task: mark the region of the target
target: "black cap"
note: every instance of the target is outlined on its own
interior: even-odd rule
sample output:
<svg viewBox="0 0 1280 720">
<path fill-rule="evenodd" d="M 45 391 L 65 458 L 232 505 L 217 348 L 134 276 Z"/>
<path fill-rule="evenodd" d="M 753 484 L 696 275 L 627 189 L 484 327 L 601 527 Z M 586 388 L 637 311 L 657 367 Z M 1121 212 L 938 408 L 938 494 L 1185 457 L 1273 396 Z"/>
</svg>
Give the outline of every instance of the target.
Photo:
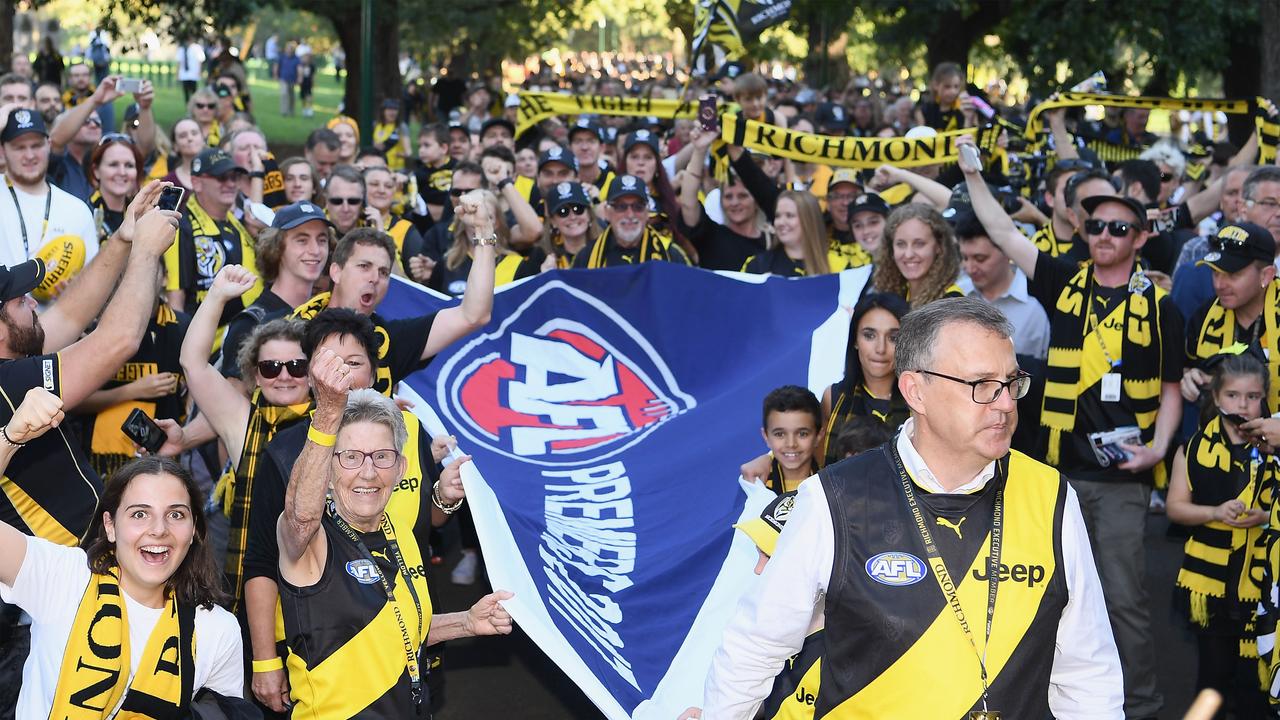
<svg viewBox="0 0 1280 720">
<path fill-rule="evenodd" d="M 647 129 L 638 129 L 628 135 L 624 144 L 623 156 L 627 155 L 633 147 L 639 144 L 643 144 L 649 147 L 653 152 L 655 156 L 661 159 L 660 149 L 657 135 Z"/>
<path fill-rule="evenodd" d="M 280 230 L 288 230 L 311 221 L 321 221 L 334 228 L 333 224 L 328 218 L 322 208 L 308 201 L 299 201 L 282 207 L 275 211 L 275 217 L 270 227 Z"/>
<path fill-rule="evenodd" d="M 1139 227 L 1145 229 L 1147 219 L 1146 208 L 1135 199 L 1122 196 L 1098 195 L 1082 199 L 1081 204 L 1088 215 L 1092 216 L 1098 207 L 1109 202 L 1122 204 L 1133 213 L 1135 221 Z"/>
<path fill-rule="evenodd" d="M 1224 226 L 1209 240 L 1210 252 L 1196 264 L 1206 265 L 1216 270 L 1227 273 L 1234 273 L 1246 267 L 1254 261 L 1273 262 L 1276 254 L 1276 245 L 1273 235 L 1266 229 L 1253 223 L 1241 222 Z"/>
<path fill-rule="evenodd" d="M 7 143 L 25 134 L 36 133 L 47 137 L 48 135 L 44 121 L 40 113 L 30 109 L 20 108 L 11 112 L 0 136 L 0 142 Z"/>
<path fill-rule="evenodd" d="M 482 139 L 488 131 L 495 127 L 502 127 L 506 128 L 511 136 L 515 137 L 515 128 L 514 124 L 505 118 L 501 117 L 495 117 L 483 122 L 479 135 Z"/>
<path fill-rule="evenodd" d="M 607 196 L 607 201 L 612 202 L 616 199 L 627 196 L 636 196 L 648 201 L 650 196 L 646 184 L 634 175 L 624 174 L 615 177 L 610 184 Z"/>
<path fill-rule="evenodd" d="M 124 115 L 124 123 L 126 127 L 138 128 L 140 124 L 139 116 L 140 114 L 140 105 L 137 103 L 131 103 L 126 109 Z"/>
<path fill-rule="evenodd" d="M 856 197 L 850 204 L 848 208 L 848 217 L 850 221 L 857 213 L 864 212 L 872 212 L 882 216 L 886 216 L 890 213 L 890 208 L 886 200 L 878 194 L 867 192 Z"/>
<path fill-rule="evenodd" d="M 592 204 L 583 186 L 576 182 L 562 182 L 553 187 L 544 198 L 549 214 L 554 213 L 562 206 L 573 205 L 579 205 L 590 208 Z"/>
<path fill-rule="evenodd" d="M 456 130 L 468 135 L 470 134 L 468 128 L 460 122 L 455 121 L 448 123 L 448 131 L 452 131 Z"/>
<path fill-rule="evenodd" d="M 26 295 L 40 285 L 45 275 L 44 261 L 39 258 L 34 258 L 24 262 L 10 267 L 0 266 L 0 303 Z"/>
<path fill-rule="evenodd" d="M 247 173 L 246 169 L 237 165 L 230 155 L 221 149 L 213 148 L 206 148 L 199 153 L 192 163 L 191 173 L 193 176 L 220 177 L 232 172 Z"/>
<path fill-rule="evenodd" d="M 847 132 L 850 124 L 849 115 L 843 106 L 833 102 L 824 102 L 819 105 L 816 112 L 816 128 L 821 132 L 832 131 Z"/>
<path fill-rule="evenodd" d="M 556 145 L 549 148 L 539 156 L 537 168 L 539 172 L 548 163 L 558 163 L 562 164 L 576 172 L 579 170 L 578 162 L 572 152 L 559 145 Z"/>
<path fill-rule="evenodd" d="M 587 116 L 580 116 L 568 130 L 568 138 L 571 143 L 576 133 L 583 132 L 589 132 L 602 142 L 604 141 L 603 133 L 598 122 Z"/>
</svg>

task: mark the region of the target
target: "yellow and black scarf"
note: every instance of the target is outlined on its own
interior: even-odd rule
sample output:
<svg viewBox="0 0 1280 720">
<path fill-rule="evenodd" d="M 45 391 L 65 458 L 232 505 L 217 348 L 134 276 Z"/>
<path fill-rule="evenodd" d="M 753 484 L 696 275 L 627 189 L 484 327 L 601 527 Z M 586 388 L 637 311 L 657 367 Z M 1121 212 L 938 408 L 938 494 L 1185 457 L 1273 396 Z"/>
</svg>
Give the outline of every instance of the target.
<svg viewBox="0 0 1280 720">
<path fill-rule="evenodd" d="M 311 402 L 288 406 L 274 406 L 266 404 L 260 389 L 255 389 L 251 401 L 251 411 L 245 434 L 242 453 L 233 473 L 224 473 L 215 490 L 215 497 L 220 498 L 229 520 L 229 535 L 224 571 L 231 583 L 233 602 L 230 610 L 235 613 L 243 596 L 243 563 L 249 528 L 249 513 L 254 481 L 259 460 L 267 445 L 277 432 L 309 416 Z"/>
<path fill-rule="evenodd" d="M 130 653 L 127 609 L 119 579 L 119 568 L 112 568 L 107 574 L 92 574 L 78 608 L 61 666 L 49 717 L 61 720 L 102 720 L 109 717 L 124 698 L 117 720 L 177 720 L 187 717 L 194 684 L 194 607 L 177 603 L 171 594 L 147 642 L 134 677 L 130 680 Z"/>
<path fill-rule="evenodd" d="M 799 482 L 788 482 L 785 478 L 785 471 L 777 457 L 772 457 L 770 473 L 765 481 L 766 487 L 780 495 L 797 489 L 803 480 Z M 813 457 L 810 464 L 810 475 L 816 475 L 821 469 L 818 459 Z"/>
<path fill-rule="evenodd" d="M 1037 249 L 1054 257 L 1065 255 L 1073 248 L 1073 238 L 1069 236 L 1061 239 L 1056 236 L 1052 222 L 1049 222 L 1035 233 L 1031 238 Z"/>
<path fill-rule="evenodd" d="M 1178 597 L 1193 624 L 1202 628 L 1216 627 L 1222 630 L 1224 624 L 1235 623 L 1237 632 L 1252 624 L 1260 592 L 1265 553 L 1261 539 L 1263 527 L 1235 528 L 1216 520 L 1194 528 L 1185 545 L 1185 556 L 1176 581 Z M 1246 461 L 1239 459 L 1238 448 L 1235 459 L 1220 416 L 1214 416 L 1187 443 L 1186 454 L 1189 486 L 1194 504 L 1216 506 L 1233 499 L 1239 499 L 1249 509 L 1258 509 L 1269 503 L 1275 481 L 1275 462 L 1253 450 Z M 1257 657 L 1257 649 L 1251 636 L 1241 642 L 1242 657 Z"/>
<path fill-rule="evenodd" d="M 1051 311 L 1050 338 L 1041 421 L 1049 432 L 1046 462 L 1055 466 L 1060 460 L 1062 438 L 1075 430 L 1078 398 L 1113 370 L 1107 359 L 1120 362 L 1123 379 L 1122 404 L 1134 415 L 1144 443 L 1152 442 L 1161 391 L 1162 364 L 1159 301 L 1167 294 L 1135 265 L 1125 299 L 1103 317 L 1096 317 L 1094 268 L 1092 262 L 1086 262 L 1063 289 Z M 1157 487 L 1163 487 L 1168 476 L 1163 460 L 1152 469 Z M 1088 321 L 1091 314 L 1097 322 Z"/>
<path fill-rule="evenodd" d="M 1270 379 L 1270 389 L 1267 400 L 1268 406 L 1273 411 L 1280 408 L 1280 280 L 1273 280 L 1267 287 L 1261 318 L 1263 323 L 1257 342 L 1267 355 L 1267 363 Z M 1240 342 L 1252 342 L 1252 338 L 1236 338 L 1237 325 L 1233 310 L 1222 307 L 1219 300 L 1215 299 L 1209 309 L 1201 326 L 1193 329 L 1196 334 L 1196 359 L 1203 361 Z"/>
<path fill-rule="evenodd" d="M 653 260 L 664 261 L 671 261 L 671 256 L 668 249 L 670 241 L 650 227 L 646 227 L 640 241 L 638 253 L 633 263 L 637 264 Z M 611 239 L 612 228 L 607 228 L 601 234 L 591 249 L 591 253 L 587 268 L 602 268 L 607 266 L 606 249 Z"/>
</svg>

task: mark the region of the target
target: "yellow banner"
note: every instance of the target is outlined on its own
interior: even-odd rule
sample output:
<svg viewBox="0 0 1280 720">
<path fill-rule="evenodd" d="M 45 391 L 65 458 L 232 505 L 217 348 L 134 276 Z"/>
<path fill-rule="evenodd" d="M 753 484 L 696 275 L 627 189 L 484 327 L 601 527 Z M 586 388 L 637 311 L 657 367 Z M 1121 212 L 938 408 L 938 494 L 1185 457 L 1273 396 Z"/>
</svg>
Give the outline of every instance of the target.
<svg viewBox="0 0 1280 720">
<path fill-rule="evenodd" d="M 860 169 L 873 169 L 883 164 L 906 168 L 954 162 L 959 158 L 955 140 L 965 134 L 982 136 L 983 132 L 978 127 L 938 133 L 935 137 L 919 138 L 869 138 L 830 136 L 795 131 L 753 120 L 743 120 L 737 113 L 721 115 L 722 130 L 721 139 L 725 142 L 776 157 L 789 158 L 796 161 Z"/>
<path fill-rule="evenodd" d="M 638 97 L 587 95 L 573 95 L 562 93 L 532 92 L 521 92 L 516 131 L 517 136 L 543 120 L 556 115 L 570 115 L 587 114 L 613 116 L 654 116 L 664 120 L 696 117 L 698 103 L 673 99 Z"/>
</svg>

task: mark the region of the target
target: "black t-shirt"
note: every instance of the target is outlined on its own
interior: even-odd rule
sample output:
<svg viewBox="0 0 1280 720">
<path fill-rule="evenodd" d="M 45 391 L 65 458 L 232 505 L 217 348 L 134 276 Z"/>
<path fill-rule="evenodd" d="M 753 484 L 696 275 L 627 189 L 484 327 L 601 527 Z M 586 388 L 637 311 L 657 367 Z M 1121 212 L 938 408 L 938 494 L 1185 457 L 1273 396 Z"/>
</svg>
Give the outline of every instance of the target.
<svg viewBox="0 0 1280 720">
<path fill-rule="evenodd" d="M 251 305 L 232 318 L 227 327 L 226 334 L 220 352 L 218 367 L 221 374 L 226 377 L 237 378 L 241 376 L 238 360 L 239 350 L 252 331 L 260 325 L 285 316 L 293 310 L 293 306 L 272 292 L 268 286 Z"/>
<path fill-rule="evenodd" d="M 390 388 L 384 391 L 379 381 L 383 380 L 384 371 L 388 372 L 391 385 L 399 382 L 412 373 L 426 366 L 430 359 L 423 360 L 422 355 L 433 325 L 435 314 L 395 320 L 385 320 L 374 313 L 371 317 L 382 345 L 379 350 L 378 372 L 374 387 L 385 394 L 389 394 Z"/>
<path fill-rule="evenodd" d="M 456 163 L 452 158 L 448 158 L 444 163 L 438 166 L 431 166 L 421 165 L 414 171 L 418 192 L 426 204 L 433 205 L 448 206 L 450 202 L 449 192 L 452 182 L 452 174 Z"/>
<path fill-rule="evenodd" d="M 806 276 L 803 261 L 797 261 L 789 257 L 782 248 L 775 248 L 754 256 L 747 261 L 741 269 L 742 272 L 757 274 L 771 274 L 786 277 L 801 277 Z"/>
<path fill-rule="evenodd" d="M 765 251 L 765 246 L 762 237 L 753 238 L 736 233 L 727 226 L 716 222 L 709 217 L 703 207 L 699 206 L 700 216 L 696 225 L 692 227 L 685 225 L 682 214 L 677 216 L 678 227 L 681 234 L 692 242 L 698 253 L 700 267 L 712 270 L 739 271 L 750 257 Z"/>
<path fill-rule="evenodd" d="M 103 488 L 102 482 L 84 453 L 82 443 L 68 427 L 58 427 L 31 441 L 14 456 L 0 481 L 4 491 L 0 496 L 0 519 L 27 535 L 34 535 L 67 546 L 75 545 L 88 528 Z M 4 394 L 0 408 L 0 425 L 7 423 L 30 389 L 40 386 L 61 397 L 61 355 L 53 354 L 20 359 L 0 361 L 0 393 Z"/>
<path fill-rule="evenodd" d="M 1063 435 L 1059 470 L 1075 480 L 1134 481 L 1151 482 L 1151 471 L 1135 474 L 1115 467 L 1103 468 L 1097 463 L 1087 434 L 1138 424 L 1125 395 L 1120 402 L 1102 402 L 1100 381 L 1086 390 L 1077 401 L 1075 432 Z M 1182 377 L 1184 342 L 1184 322 L 1170 295 L 1164 295 L 1159 302 L 1159 330 L 1152 340 L 1160 343 L 1161 367 L 1158 375 L 1163 383 L 1179 383 Z M 1034 277 L 1028 281 L 1028 290 L 1053 317 L 1057 300 L 1063 289 L 1080 269 L 1074 263 L 1039 252 Z M 1101 321 L 1126 297 L 1128 287 L 1104 288 L 1095 283 L 1093 288 L 1094 314 Z M 1051 335 L 1050 345 L 1071 347 L 1080 344 L 1077 337 L 1063 343 Z M 1152 375 L 1151 368 L 1142 368 L 1143 377 Z M 1126 374 L 1123 363 L 1119 373 Z"/>
<path fill-rule="evenodd" d="M 595 245 L 601 242 L 607 242 L 604 252 L 604 267 L 638 264 L 642 245 L 639 243 L 633 247 L 624 249 L 615 242 L 609 240 L 604 236 L 600 236 L 596 241 L 585 247 L 575 256 L 573 268 L 588 268 Z M 667 252 L 671 262 L 687 265 L 692 265 L 687 256 L 676 242 L 671 241 L 667 248 Z M 659 240 L 655 236 L 654 243 Z"/>
</svg>

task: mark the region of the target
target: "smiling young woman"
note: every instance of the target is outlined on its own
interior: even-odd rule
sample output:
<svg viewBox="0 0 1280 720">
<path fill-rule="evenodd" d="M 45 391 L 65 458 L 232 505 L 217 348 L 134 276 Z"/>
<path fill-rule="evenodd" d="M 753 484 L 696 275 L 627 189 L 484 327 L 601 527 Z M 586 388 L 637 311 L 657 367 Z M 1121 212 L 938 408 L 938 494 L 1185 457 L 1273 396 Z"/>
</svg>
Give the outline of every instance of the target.
<svg viewBox="0 0 1280 720">
<path fill-rule="evenodd" d="M 21 607 L 31 616 L 31 650 L 24 667 L 16 717 L 109 718 L 119 714 L 134 718 L 170 719 L 187 718 L 193 693 L 206 687 L 229 697 L 243 696 L 241 636 L 234 617 L 216 604 L 226 599 L 207 541 L 202 495 L 185 469 L 169 458 L 138 458 L 114 473 L 106 484 L 94 519 L 79 548 L 69 548 L 26 535 L 0 522 L 0 597 Z M 62 401 L 42 388 L 31 389 L 0 434 L 0 470 L 27 443 L 63 421 Z"/>
</svg>

